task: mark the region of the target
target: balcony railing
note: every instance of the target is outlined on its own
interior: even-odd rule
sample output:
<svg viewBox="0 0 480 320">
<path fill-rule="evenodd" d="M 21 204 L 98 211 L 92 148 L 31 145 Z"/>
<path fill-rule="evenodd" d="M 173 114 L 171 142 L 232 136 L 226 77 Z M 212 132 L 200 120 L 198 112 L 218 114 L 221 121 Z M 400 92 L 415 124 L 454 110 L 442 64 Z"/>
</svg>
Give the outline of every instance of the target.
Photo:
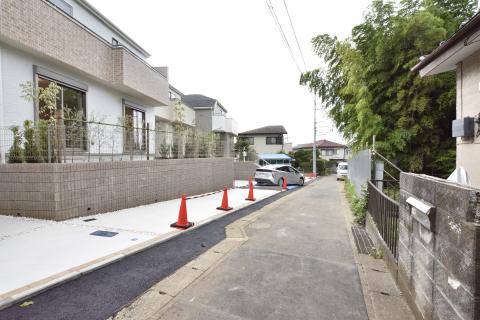
<svg viewBox="0 0 480 320">
<path fill-rule="evenodd" d="M 158 72 L 126 48 L 112 45 L 80 22 L 43 0 L 2 0 L 0 4 L 0 35 L 3 40 L 15 47 L 28 51 L 33 54 L 52 59 L 57 62 L 72 67 L 82 74 L 93 77 L 102 82 L 140 99 L 147 104 L 156 105 L 165 105 L 169 104 L 168 89 L 168 81 Z"/>
</svg>

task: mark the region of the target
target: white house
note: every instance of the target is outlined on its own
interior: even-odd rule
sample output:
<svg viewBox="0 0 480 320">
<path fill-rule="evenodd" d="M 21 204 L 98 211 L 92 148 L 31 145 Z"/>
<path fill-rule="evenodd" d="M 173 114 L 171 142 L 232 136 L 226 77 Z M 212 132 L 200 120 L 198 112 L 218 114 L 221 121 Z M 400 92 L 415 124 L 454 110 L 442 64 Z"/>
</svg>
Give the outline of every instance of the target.
<svg viewBox="0 0 480 320">
<path fill-rule="evenodd" d="M 452 119 L 452 138 L 456 138 L 456 166 L 464 168 L 472 185 L 480 188 L 480 168 L 478 164 L 480 153 L 480 106 L 479 102 L 480 94 L 480 13 L 477 13 L 447 40 L 442 42 L 439 47 L 425 57 L 421 57 L 420 61 L 412 70 L 418 72 L 421 77 L 432 76 L 446 72 L 456 72 L 456 119 Z"/>
<path fill-rule="evenodd" d="M 318 151 L 318 156 L 325 160 L 334 160 L 338 162 L 343 161 L 347 159 L 349 155 L 349 151 L 348 147 L 342 144 L 323 139 L 316 142 L 316 147 Z M 313 146 L 313 143 L 309 143 L 305 144 L 296 145 L 293 149 L 296 150 L 312 150 Z"/>
<path fill-rule="evenodd" d="M 26 119 L 36 121 L 43 118 L 42 105 L 26 101 L 21 95 L 20 85 L 31 81 L 37 87 L 45 87 L 54 80 L 61 88 L 58 110 L 68 108 L 83 114 L 88 120 L 93 119 L 112 124 L 117 124 L 127 117 L 131 118 L 134 126 L 155 128 L 155 107 L 170 105 L 168 81 L 165 68 L 154 68 L 147 63 L 148 52 L 118 28 L 85 0 L 1 0 L 0 5 L 0 127 L 5 128 L 14 125 L 21 125 Z M 133 143 L 132 148 L 144 148 L 145 133 L 139 132 L 126 137 Z M 1 161 L 5 162 L 5 153 L 8 148 L 4 142 L 0 147 Z M 121 141 L 115 148 L 123 149 Z"/>
<path fill-rule="evenodd" d="M 278 125 L 271 125 L 239 133 L 239 139 L 243 139 L 249 142 L 257 154 L 270 154 L 282 152 L 285 153 L 292 151 L 292 144 L 287 142 L 286 141 L 286 134 L 288 134 L 284 126 Z"/>
</svg>

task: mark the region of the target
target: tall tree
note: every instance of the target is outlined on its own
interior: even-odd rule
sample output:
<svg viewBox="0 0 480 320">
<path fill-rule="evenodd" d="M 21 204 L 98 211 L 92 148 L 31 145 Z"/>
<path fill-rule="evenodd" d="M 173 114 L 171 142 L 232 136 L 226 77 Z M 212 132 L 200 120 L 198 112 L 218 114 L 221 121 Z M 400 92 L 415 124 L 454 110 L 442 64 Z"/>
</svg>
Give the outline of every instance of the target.
<svg viewBox="0 0 480 320">
<path fill-rule="evenodd" d="M 391 1 L 374 0 L 365 15 L 363 23 L 353 28 L 351 37 L 345 40 L 340 40 L 327 34 L 319 35 L 312 40 L 314 51 L 326 61 L 326 68 L 309 71 L 302 75 L 300 82 L 319 95 L 332 118 L 343 135 L 357 150 L 363 148 L 376 136 L 378 142 L 376 146 L 379 151 L 397 162 L 404 170 L 426 173 L 443 177 L 453 170 L 455 159 L 455 142 L 451 135 L 451 120 L 455 118 L 455 76 L 452 72 L 431 77 L 421 78 L 410 70 L 418 61 L 419 57 L 429 53 L 458 28 L 459 24 L 473 14 L 473 0 L 404 0 L 397 6 Z M 448 10 L 454 10 L 454 14 Z"/>
</svg>

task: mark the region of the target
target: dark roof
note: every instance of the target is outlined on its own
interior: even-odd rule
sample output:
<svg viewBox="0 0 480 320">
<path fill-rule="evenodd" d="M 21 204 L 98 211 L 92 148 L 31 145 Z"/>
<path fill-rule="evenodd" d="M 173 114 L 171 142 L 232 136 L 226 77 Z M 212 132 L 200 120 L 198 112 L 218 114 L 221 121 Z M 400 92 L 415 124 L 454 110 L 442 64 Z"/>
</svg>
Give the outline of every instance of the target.
<svg viewBox="0 0 480 320">
<path fill-rule="evenodd" d="M 241 135 L 254 135 L 273 134 L 288 134 L 288 133 L 284 127 L 285 126 L 279 125 L 274 125 L 270 126 L 267 126 L 240 133 L 238 134 Z"/>
<path fill-rule="evenodd" d="M 450 38 L 440 44 L 436 49 L 426 56 L 416 65 L 412 69 L 412 71 L 418 71 L 426 66 L 437 58 L 447 50 L 467 36 L 472 32 L 478 27 L 480 26 L 480 12 L 476 14 L 459 28 Z"/>
<path fill-rule="evenodd" d="M 316 147 L 319 148 L 345 148 L 348 146 L 327 140 L 323 139 L 322 140 L 318 140 L 316 143 Z M 301 144 L 294 147 L 293 149 L 309 149 L 313 148 L 313 143 L 308 143 L 306 144 Z"/>
<path fill-rule="evenodd" d="M 190 95 L 185 95 L 182 97 L 182 101 L 187 102 L 185 103 L 192 107 L 195 109 L 206 108 L 214 109 L 216 103 L 226 112 L 228 112 L 226 108 L 216 99 L 212 98 L 199 94 L 188 94 Z"/>
</svg>

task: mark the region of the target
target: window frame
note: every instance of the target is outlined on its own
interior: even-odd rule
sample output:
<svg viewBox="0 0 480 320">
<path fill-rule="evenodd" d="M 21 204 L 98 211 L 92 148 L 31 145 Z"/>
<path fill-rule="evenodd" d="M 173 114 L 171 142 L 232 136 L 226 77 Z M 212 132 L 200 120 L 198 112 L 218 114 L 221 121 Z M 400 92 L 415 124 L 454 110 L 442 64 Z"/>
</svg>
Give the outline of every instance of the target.
<svg viewBox="0 0 480 320">
<path fill-rule="evenodd" d="M 266 136 L 266 141 L 265 139 L 266 145 L 283 145 L 283 136 Z M 274 142 L 271 142 L 272 138 Z"/>
</svg>

